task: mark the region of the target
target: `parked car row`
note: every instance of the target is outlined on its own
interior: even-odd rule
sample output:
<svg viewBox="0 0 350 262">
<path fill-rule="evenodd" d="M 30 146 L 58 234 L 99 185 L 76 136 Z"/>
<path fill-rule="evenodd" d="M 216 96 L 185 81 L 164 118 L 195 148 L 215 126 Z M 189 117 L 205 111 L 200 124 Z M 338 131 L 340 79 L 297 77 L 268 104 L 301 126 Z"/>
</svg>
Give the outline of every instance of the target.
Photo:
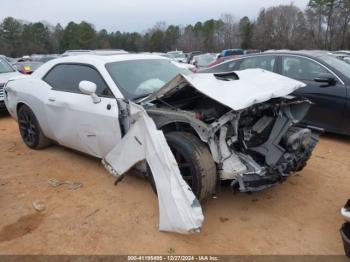
<svg viewBox="0 0 350 262">
<path fill-rule="evenodd" d="M 34 54 L 30 56 L 24 56 L 17 58 L 5 57 L 6 61 L 14 67 L 14 69 L 23 74 L 27 75 L 31 74 L 43 64 L 53 59 L 60 57 L 72 56 L 77 55 L 84 55 L 88 54 L 95 55 L 110 55 L 125 54 L 129 53 L 120 49 L 99 49 L 97 50 L 68 50 L 64 52 L 64 53 L 60 55 L 56 54 Z"/>
<path fill-rule="evenodd" d="M 334 52 L 333 55 L 337 57 L 337 58 L 342 60 L 350 64 L 350 51 L 336 51 L 338 52 Z"/>
<path fill-rule="evenodd" d="M 252 68 L 259 68 L 301 81 L 307 85 L 291 94 L 300 97 L 307 97 L 313 104 L 303 122 L 306 126 L 311 126 L 324 129 L 325 131 L 343 134 L 350 135 L 350 124 L 348 120 L 350 116 L 350 64 L 338 59 L 331 54 L 321 51 L 300 51 L 296 52 L 290 51 L 280 52 L 277 51 L 264 53 L 248 55 L 229 60 L 215 66 L 205 69 L 198 70 L 198 73 L 225 73 Z"/>
<path fill-rule="evenodd" d="M 7 82 L 8 81 L 14 77 L 15 77 L 21 74 L 15 70 L 8 61 L 8 60 L 5 56 L 1 56 L 0 54 L 0 111 L 2 111 L 6 110 L 5 104 L 4 101 L 4 87 Z"/>
<path fill-rule="evenodd" d="M 225 73 L 252 68 L 260 68 L 266 70 L 304 82 L 306 86 L 294 92 L 293 95 L 307 98 L 314 103 L 303 122 L 304 125 L 322 129 L 326 131 L 348 135 L 350 134 L 350 125 L 347 120 L 350 115 L 350 90 L 350 64 L 346 63 L 347 59 L 350 55 L 350 51 L 324 52 L 326 51 L 292 51 L 282 50 L 282 51 L 270 50 L 262 53 L 258 50 L 226 49 L 219 54 L 207 53 L 203 53 L 199 51 L 194 51 L 186 54 L 181 51 L 173 51 L 166 53 L 152 53 L 168 58 L 178 67 L 200 73 Z M 19 59 L 14 59 L 3 57 L 2 59 L 6 65 L 11 64 L 19 72 L 23 74 L 31 74 L 45 62 L 58 57 L 58 55 L 34 55 L 30 56 L 25 56 Z M 60 56 L 93 55 L 124 55 L 129 53 L 123 50 L 68 50 Z"/>
</svg>

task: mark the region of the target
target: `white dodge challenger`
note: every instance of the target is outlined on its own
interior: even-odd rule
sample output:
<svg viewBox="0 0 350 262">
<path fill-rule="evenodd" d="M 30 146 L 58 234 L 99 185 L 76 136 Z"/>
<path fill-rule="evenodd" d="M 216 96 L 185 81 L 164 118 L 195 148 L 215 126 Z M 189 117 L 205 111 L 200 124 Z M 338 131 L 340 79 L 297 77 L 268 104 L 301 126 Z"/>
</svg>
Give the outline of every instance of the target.
<svg viewBox="0 0 350 262">
<path fill-rule="evenodd" d="M 219 180 L 230 180 L 232 188 L 241 192 L 248 192 L 261 190 L 282 182 L 291 174 L 302 169 L 309 158 L 317 142 L 317 133 L 308 128 L 297 125 L 308 110 L 310 104 L 306 99 L 287 96 L 296 89 L 304 85 L 300 82 L 260 69 L 251 69 L 227 74 L 195 74 L 177 67 L 165 58 L 149 55 L 124 54 L 126 55 L 108 56 L 86 55 L 61 58 L 50 61 L 42 66 L 29 77 L 10 81 L 5 85 L 5 102 L 9 112 L 18 121 L 20 133 L 26 145 L 33 149 L 39 149 L 47 146 L 52 142 L 104 159 L 113 148 L 124 138 L 132 123 L 130 101 L 143 107 L 155 123 L 158 129 L 163 131 L 167 142 L 176 160 L 183 177 L 199 200 L 203 200 L 214 193 Z M 153 175 L 147 172 L 151 182 L 154 187 Z"/>
</svg>

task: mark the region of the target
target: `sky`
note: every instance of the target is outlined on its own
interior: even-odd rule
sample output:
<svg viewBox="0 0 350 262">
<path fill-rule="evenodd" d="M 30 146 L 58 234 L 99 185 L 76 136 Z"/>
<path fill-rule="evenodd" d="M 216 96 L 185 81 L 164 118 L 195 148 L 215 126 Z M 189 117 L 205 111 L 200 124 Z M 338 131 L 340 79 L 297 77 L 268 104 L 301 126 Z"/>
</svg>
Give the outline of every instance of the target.
<svg viewBox="0 0 350 262">
<path fill-rule="evenodd" d="M 192 24 L 210 19 L 218 19 L 222 13 L 232 13 L 237 20 L 244 16 L 255 19 L 260 9 L 282 4 L 289 4 L 292 2 L 301 9 L 305 8 L 309 0 L 175 0 L 66 0 L 0 0 L 0 20 L 10 16 L 30 22 L 46 21 L 53 25 L 60 23 L 64 26 L 71 21 L 78 23 L 84 20 L 94 25 L 96 30 L 105 29 L 109 31 L 136 32 L 142 32 L 153 26 L 156 22 L 163 21 L 167 24 L 183 25 Z"/>
</svg>

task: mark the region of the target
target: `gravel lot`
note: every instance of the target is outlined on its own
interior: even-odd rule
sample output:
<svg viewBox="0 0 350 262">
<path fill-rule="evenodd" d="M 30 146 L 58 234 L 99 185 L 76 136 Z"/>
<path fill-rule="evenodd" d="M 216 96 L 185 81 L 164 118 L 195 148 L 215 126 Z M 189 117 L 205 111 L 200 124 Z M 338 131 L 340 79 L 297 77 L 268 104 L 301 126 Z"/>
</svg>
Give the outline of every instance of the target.
<svg viewBox="0 0 350 262">
<path fill-rule="evenodd" d="M 307 167 L 281 185 L 263 192 L 252 194 L 233 194 L 228 187 L 224 187 L 218 198 L 207 201 L 203 206 L 205 221 L 201 234 L 187 236 L 157 231 L 158 215 L 157 199 L 146 180 L 134 174 L 128 176 L 118 185 L 114 187 L 114 180 L 101 165 L 98 160 L 58 146 L 53 146 L 45 150 L 35 151 L 28 149 L 21 140 L 16 122 L 6 115 L 0 115 L 0 254 L 344 254 L 339 231 L 342 221 L 338 211 L 350 196 L 350 138 L 331 135 L 323 136 Z M 55 188 L 49 186 L 47 182 L 51 178 L 83 182 L 83 187 L 74 191 L 68 189 L 66 185 Z M 32 204 L 36 200 L 45 200 L 46 211 L 39 213 L 33 209 Z"/>
</svg>

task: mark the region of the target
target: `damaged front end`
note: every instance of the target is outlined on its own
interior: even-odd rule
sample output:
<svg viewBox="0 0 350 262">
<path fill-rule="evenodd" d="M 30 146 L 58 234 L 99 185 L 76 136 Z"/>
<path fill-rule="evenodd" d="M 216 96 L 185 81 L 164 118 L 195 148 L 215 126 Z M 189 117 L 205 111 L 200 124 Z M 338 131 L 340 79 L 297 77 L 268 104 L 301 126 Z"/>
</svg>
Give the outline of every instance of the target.
<svg viewBox="0 0 350 262">
<path fill-rule="evenodd" d="M 241 192 L 250 192 L 262 190 L 282 182 L 290 175 L 303 169 L 313 150 L 318 141 L 318 135 L 316 131 L 298 126 L 310 107 L 310 101 L 300 98 L 288 97 L 291 86 L 298 86 L 299 82 L 270 73 L 262 71 L 256 71 L 263 76 L 256 78 L 264 82 L 264 76 L 271 83 L 282 81 L 285 87 L 284 94 L 280 90 L 270 91 L 260 83 L 261 90 L 259 94 L 249 94 L 249 81 L 241 81 L 235 91 L 234 80 L 244 79 L 245 75 L 237 75 L 228 79 L 222 76 L 213 76 L 217 79 L 211 83 L 220 83 L 209 90 L 220 87 L 227 96 L 228 92 L 225 88 L 231 84 L 231 94 L 236 97 L 237 104 L 229 104 L 224 102 L 235 100 L 215 94 L 209 96 L 206 89 L 198 88 L 198 79 L 190 79 L 180 76 L 166 86 L 159 92 L 142 103 L 159 128 L 166 132 L 178 130 L 195 133 L 209 148 L 217 169 L 217 174 L 220 180 L 230 180 L 232 188 Z M 247 84 L 245 92 L 242 97 L 242 87 Z M 240 95 L 243 99 L 237 99 Z"/>
<path fill-rule="evenodd" d="M 298 127 L 297 125 L 305 115 L 309 107 L 309 102 L 304 100 L 294 99 L 288 101 L 283 99 L 276 99 L 276 101 L 255 105 L 247 109 L 236 113 L 233 121 L 228 122 L 220 128 L 219 142 L 217 142 L 215 137 L 209 142 L 212 147 L 216 147 L 220 154 L 221 159 L 218 170 L 222 180 L 232 179 L 231 187 L 242 192 L 249 192 L 262 190 L 284 181 L 289 175 L 294 173 L 303 169 L 313 150 L 318 141 L 318 134 L 306 128 Z M 227 154 L 227 147 L 231 154 Z"/>
<path fill-rule="evenodd" d="M 303 84 L 297 81 L 262 70 L 247 70 L 227 75 L 193 75 L 189 76 L 179 75 L 159 90 L 136 104 L 128 101 L 118 100 L 119 114 L 119 122 L 122 133 L 122 140 L 104 157 L 103 162 L 108 171 L 119 181 L 130 168 L 146 160 L 149 168 L 148 176 L 157 190 L 160 216 L 159 229 L 163 231 L 186 233 L 199 232 L 204 219 L 199 201 L 214 194 L 218 179 L 231 181 L 232 188 L 241 192 L 259 191 L 284 181 L 289 175 L 302 169 L 305 165 L 318 141 L 317 133 L 309 129 L 297 126 L 309 109 L 310 101 L 286 96 Z"/>
</svg>

